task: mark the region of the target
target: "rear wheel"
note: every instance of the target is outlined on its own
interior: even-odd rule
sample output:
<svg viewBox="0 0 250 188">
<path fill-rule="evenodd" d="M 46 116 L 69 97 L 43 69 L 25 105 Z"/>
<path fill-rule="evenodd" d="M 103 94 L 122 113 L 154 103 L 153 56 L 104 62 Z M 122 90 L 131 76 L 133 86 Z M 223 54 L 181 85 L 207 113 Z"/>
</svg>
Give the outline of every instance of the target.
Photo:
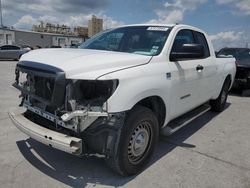
<svg viewBox="0 0 250 188">
<path fill-rule="evenodd" d="M 149 109 L 145 107 L 140 106 L 136 106 L 129 112 L 127 118 L 125 119 L 125 123 L 122 129 L 120 137 L 116 154 L 114 157 L 106 159 L 109 166 L 114 170 L 120 174 L 125 176 L 129 175 L 133 175 L 141 171 L 149 161 L 158 140 L 159 131 L 158 122 L 153 112 Z"/>
<path fill-rule="evenodd" d="M 228 95 L 230 84 L 230 79 L 226 79 L 223 85 L 222 89 L 218 98 L 214 100 L 210 100 L 211 110 L 217 112 L 222 112 L 224 110 Z"/>
</svg>

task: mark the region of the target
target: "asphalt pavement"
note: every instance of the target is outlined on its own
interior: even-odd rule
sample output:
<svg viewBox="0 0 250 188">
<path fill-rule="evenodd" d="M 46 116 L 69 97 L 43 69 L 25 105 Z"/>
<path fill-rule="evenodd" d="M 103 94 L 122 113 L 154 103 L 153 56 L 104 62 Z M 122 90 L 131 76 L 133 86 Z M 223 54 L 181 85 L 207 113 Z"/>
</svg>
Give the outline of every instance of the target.
<svg viewBox="0 0 250 188">
<path fill-rule="evenodd" d="M 38 188 L 43 187 L 112 187 L 165 188 L 169 187 L 173 188 L 177 187 L 190 188 L 202 187 L 235 188 L 250 188 L 250 98 L 241 96 L 236 94 L 231 94 L 228 99 L 227 107 L 222 113 L 218 114 L 209 111 L 184 127 L 176 133 L 169 137 L 162 137 L 156 149 L 151 162 L 143 172 L 136 176 L 130 177 L 121 177 L 112 172 L 105 163 L 103 159 L 92 156 L 84 157 L 80 158 L 46 146 L 31 139 L 16 128 L 12 123 L 8 116 L 8 110 L 16 108 L 20 101 L 18 97 L 19 92 L 10 85 L 14 80 L 15 61 L 0 61 L 0 188 L 17 187 L 34 187 Z"/>
</svg>

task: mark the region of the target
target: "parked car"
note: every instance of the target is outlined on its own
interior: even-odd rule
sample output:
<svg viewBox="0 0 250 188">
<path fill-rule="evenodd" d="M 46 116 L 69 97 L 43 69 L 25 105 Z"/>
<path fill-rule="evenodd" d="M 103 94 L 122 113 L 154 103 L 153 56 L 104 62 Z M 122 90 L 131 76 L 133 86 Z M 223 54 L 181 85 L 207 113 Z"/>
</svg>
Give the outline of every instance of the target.
<svg viewBox="0 0 250 188">
<path fill-rule="evenodd" d="M 14 124 L 22 131 L 34 139 L 51 147 L 56 148 L 75 155 L 81 155 L 85 153 L 101 154 L 113 170 L 122 175 L 132 175 L 141 171 L 149 161 L 158 140 L 159 134 L 169 135 L 175 132 L 197 117 L 211 109 L 218 112 L 223 111 L 226 103 L 227 97 L 235 76 L 235 58 L 216 58 L 213 47 L 205 32 L 195 27 L 184 25 L 145 25 L 124 26 L 100 33 L 82 44 L 79 49 L 46 49 L 36 50 L 24 55 L 16 66 L 14 87 L 21 91 L 22 100 L 20 106 L 27 110 L 24 114 L 19 112 L 9 112 L 10 116 Z"/>
<path fill-rule="evenodd" d="M 220 50 L 217 55 L 219 56 L 224 55 L 231 55 L 236 58 L 236 63 L 237 69 L 236 73 L 235 80 L 233 87 L 236 88 L 245 90 L 246 89 L 250 89 L 250 49 L 248 48 L 224 48 Z"/>
<path fill-rule="evenodd" d="M 26 47 L 22 47 L 14 45 L 4 45 L 0 47 L 0 59 L 8 59 L 19 60 L 22 55 L 30 51 L 31 49 Z"/>
</svg>

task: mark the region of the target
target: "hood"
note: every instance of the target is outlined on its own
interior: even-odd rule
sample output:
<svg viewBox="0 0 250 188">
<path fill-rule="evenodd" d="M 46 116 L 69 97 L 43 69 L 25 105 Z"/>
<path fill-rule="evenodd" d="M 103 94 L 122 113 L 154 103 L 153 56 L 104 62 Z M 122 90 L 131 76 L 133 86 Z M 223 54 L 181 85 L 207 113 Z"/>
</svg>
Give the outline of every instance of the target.
<svg viewBox="0 0 250 188">
<path fill-rule="evenodd" d="M 108 73 L 123 69 L 148 63 L 152 56 L 147 56 L 135 54 L 107 51 L 96 50 L 84 49 L 40 49 L 31 51 L 25 54 L 21 57 L 20 61 L 26 61 L 39 63 L 43 64 L 43 67 L 47 65 L 60 69 L 64 71 L 67 79 L 96 79 L 101 76 Z"/>
</svg>

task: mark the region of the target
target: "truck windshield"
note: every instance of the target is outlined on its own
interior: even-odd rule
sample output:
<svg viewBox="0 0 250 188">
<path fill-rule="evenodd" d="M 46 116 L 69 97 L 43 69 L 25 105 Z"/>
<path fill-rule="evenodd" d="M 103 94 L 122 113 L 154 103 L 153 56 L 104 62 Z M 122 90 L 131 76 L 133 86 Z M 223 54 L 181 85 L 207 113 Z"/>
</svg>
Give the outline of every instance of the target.
<svg viewBox="0 0 250 188">
<path fill-rule="evenodd" d="M 151 26 L 129 26 L 105 31 L 94 36 L 81 45 L 80 44 L 79 48 L 100 50 L 113 51 L 131 53 L 152 56 L 158 55 L 161 51 L 170 32 L 171 28 L 167 27 Z"/>
</svg>

